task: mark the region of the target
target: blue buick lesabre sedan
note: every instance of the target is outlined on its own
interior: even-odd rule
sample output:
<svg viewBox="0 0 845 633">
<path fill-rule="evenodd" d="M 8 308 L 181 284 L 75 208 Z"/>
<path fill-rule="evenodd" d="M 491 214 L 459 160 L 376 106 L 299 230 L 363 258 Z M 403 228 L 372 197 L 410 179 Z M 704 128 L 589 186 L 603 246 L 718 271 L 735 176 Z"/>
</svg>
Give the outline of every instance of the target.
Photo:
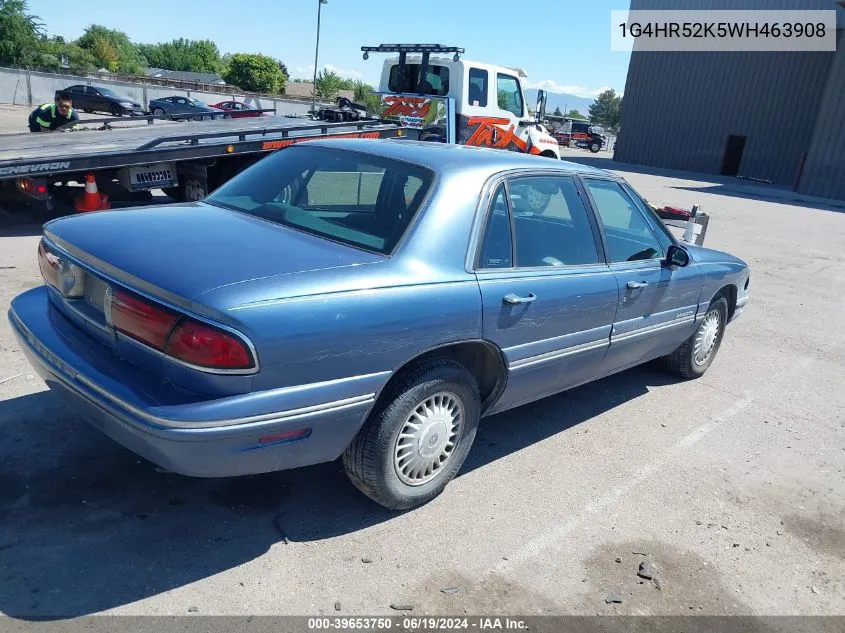
<svg viewBox="0 0 845 633">
<path fill-rule="evenodd" d="M 198 203 L 92 213 L 48 222 L 37 252 L 45 284 L 16 296 L 8 313 L 14 333 L 40 376 L 106 435 L 162 467 L 189 476 L 222 477 L 294 468 L 341 458 L 352 482 L 374 501 L 394 510 L 415 507 L 437 496 L 460 469 L 472 445 L 480 419 L 657 358 L 683 379 L 700 377 L 714 361 L 728 324 L 741 314 L 749 297 L 749 266 L 730 254 L 679 243 L 627 181 L 601 170 L 504 151 L 406 141 L 328 140 L 299 144 L 266 157 Z"/>
</svg>

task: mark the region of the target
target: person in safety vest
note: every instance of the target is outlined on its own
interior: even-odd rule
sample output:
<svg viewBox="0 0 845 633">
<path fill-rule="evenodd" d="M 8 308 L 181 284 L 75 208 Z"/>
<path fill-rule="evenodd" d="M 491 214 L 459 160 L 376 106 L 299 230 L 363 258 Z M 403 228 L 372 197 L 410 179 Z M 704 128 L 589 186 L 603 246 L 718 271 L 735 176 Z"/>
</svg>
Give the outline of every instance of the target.
<svg viewBox="0 0 845 633">
<path fill-rule="evenodd" d="M 53 104 L 48 103 L 41 106 L 32 112 L 29 117 L 29 128 L 30 132 L 44 132 L 54 130 L 72 121 L 79 121 L 78 113 L 72 108 L 72 99 L 71 94 L 65 91 L 60 91 L 56 96 Z"/>
</svg>

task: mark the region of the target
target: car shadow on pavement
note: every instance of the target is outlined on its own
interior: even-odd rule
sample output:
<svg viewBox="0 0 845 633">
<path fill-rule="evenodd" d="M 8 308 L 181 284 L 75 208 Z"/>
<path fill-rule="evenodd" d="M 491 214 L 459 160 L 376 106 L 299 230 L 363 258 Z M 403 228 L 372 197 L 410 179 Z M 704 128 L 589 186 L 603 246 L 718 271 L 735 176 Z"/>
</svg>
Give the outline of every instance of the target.
<svg viewBox="0 0 845 633">
<path fill-rule="evenodd" d="M 320 540 L 351 533 L 398 517 L 361 495 L 347 480 L 339 460 L 311 467 L 256 476 L 214 480 L 184 477 L 161 471 L 120 446 L 78 418 L 52 392 L 45 391 L 4 401 L 0 410 L 0 552 L 0 612 L 18 619 L 63 619 L 120 607 L 227 571 L 262 556 L 271 546 Z M 673 383 L 673 377 L 642 367 L 482 420 L 475 444 L 461 474 L 466 473 L 589 420 L 623 403 L 648 393 L 649 387 Z"/>
<path fill-rule="evenodd" d="M 619 162 L 606 158 L 597 158 L 590 156 L 567 156 L 562 160 L 599 169 L 677 179 L 686 181 L 701 182 L 703 186 L 674 186 L 673 189 L 689 191 L 695 193 L 719 195 L 784 205 L 843 213 L 845 209 L 845 201 L 811 197 L 796 192 L 784 186 L 770 185 L 728 176 L 681 171 Z"/>
</svg>

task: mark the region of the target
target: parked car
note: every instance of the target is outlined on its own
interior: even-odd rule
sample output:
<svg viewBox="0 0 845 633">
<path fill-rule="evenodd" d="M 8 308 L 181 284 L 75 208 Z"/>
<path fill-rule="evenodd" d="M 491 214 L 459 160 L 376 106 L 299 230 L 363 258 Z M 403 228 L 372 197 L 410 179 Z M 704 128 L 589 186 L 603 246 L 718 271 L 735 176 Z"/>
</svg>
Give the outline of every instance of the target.
<svg viewBox="0 0 845 633">
<path fill-rule="evenodd" d="M 14 297 L 9 313 L 12 327 L 28 359 L 51 388 L 68 397 L 96 427 L 131 450 L 166 469 L 191 476 L 222 477 L 300 467 L 341 458 L 351 481 L 375 502 L 392 509 L 412 508 L 435 498 L 460 469 L 472 445 L 480 419 L 658 358 L 681 378 L 694 379 L 707 372 L 721 346 L 727 325 L 741 315 L 749 298 L 749 265 L 730 254 L 679 243 L 626 181 L 607 171 L 513 152 L 420 142 L 357 139 L 304 142 L 265 157 L 199 202 L 92 213 L 49 221 L 37 250 L 45 284 Z"/>
<path fill-rule="evenodd" d="M 102 112 L 115 116 L 130 115 L 141 115 L 145 113 L 141 104 L 131 99 L 119 95 L 107 88 L 83 85 L 74 85 L 64 89 L 71 94 L 74 107 L 87 113 Z"/>
<path fill-rule="evenodd" d="M 171 96 L 149 101 L 149 110 L 154 115 L 162 116 L 166 115 L 176 119 L 202 120 L 223 118 L 224 114 L 219 109 L 209 106 L 197 99 L 180 96 Z M 182 117 L 178 116 L 183 114 L 200 115 L 208 114 L 208 116 Z"/>
<path fill-rule="evenodd" d="M 214 108 L 226 111 L 230 118 L 260 117 L 265 113 L 258 109 L 241 102 L 235 101 L 223 101 L 210 106 Z"/>
</svg>

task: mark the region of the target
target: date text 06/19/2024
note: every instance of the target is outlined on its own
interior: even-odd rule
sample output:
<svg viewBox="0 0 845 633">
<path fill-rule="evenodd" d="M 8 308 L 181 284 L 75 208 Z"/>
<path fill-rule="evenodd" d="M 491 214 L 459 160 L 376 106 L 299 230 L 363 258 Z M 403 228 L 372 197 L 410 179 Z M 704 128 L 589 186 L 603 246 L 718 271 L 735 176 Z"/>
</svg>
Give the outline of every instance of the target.
<svg viewBox="0 0 845 633">
<path fill-rule="evenodd" d="M 389 617 L 371 618 L 359 617 L 329 618 L 325 617 L 308 619 L 308 630 L 353 631 L 357 630 L 411 632 L 418 633 L 430 631 L 465 630 L 524 630 L 528 627 L 523 620 L 506 617 L 480 617 L 476 618 L 460 617 L 435 617 L 413 617 L 393 618 Z"/>
</svg>

